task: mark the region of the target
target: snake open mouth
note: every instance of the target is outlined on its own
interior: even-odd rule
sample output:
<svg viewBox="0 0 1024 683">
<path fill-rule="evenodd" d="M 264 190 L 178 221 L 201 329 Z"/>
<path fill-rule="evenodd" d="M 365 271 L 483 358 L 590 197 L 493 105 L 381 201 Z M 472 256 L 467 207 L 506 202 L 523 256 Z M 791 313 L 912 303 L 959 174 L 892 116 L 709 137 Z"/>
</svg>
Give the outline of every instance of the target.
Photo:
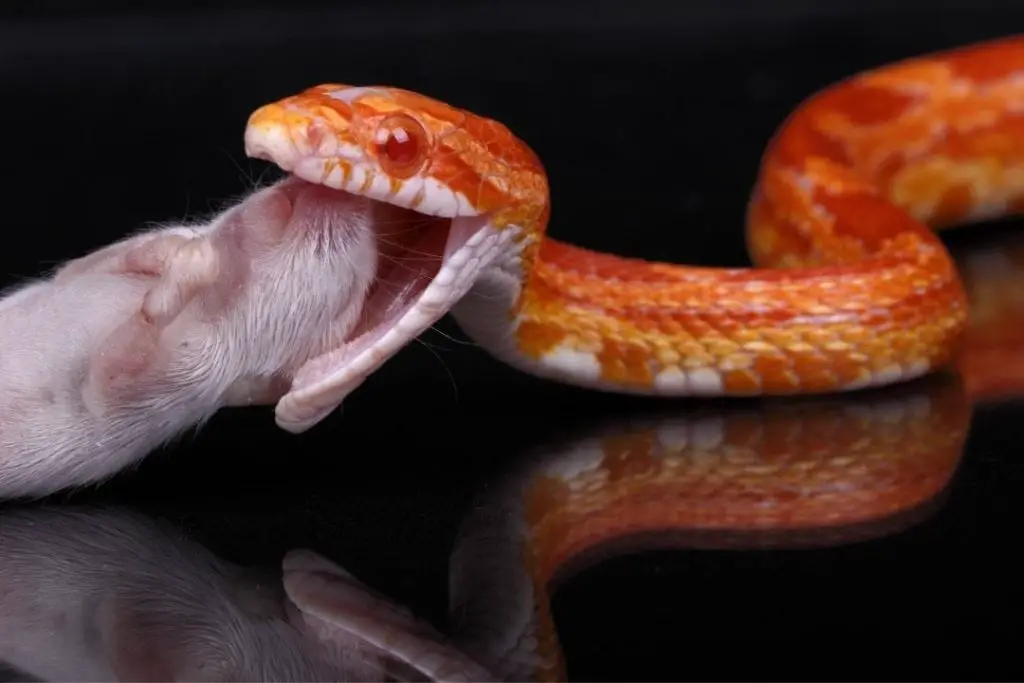
<svg viewBox="0 0 1024 683">
<path fill-rule="evenodd" d="M 376 276 L 366 296 L 359 321 L 343 345 L 309 361 L 301 367 L 293 379 L 291 390 L 279 403 L 276 410 L 278 424 L 292 431 L 303 431 L 322 419 L 384 362 L 444 316 L 462 297 L 494 256 L 499 241 L 497 231 L 489 230 L 486 218 L 437 216 L 403 207 L 369 196 L 375 200 L 375 228 L 378 245 L 378 262 Z M 365 197 L 369 193 L 351 192 Z M 336 186 L 337 191 L 350 191 Z"/>
<path fill-rule="evenodd" d="M 379 255 L 377 275 L 364 303 L 361 318 L 344 344 L 305 363 L 293 377 L 290 390 L 278 403 L 275 410 L 278 426 L 295 433 L 309 429 L 329 414 L 378 367 L 436 322 L 459 301 L 500 250 L 504 238 L 501 231 L 491 229 L 487 216 L 476 215 L 440 190 L 422 192 L 414 210 L 408 197 L 397 196 L 384 177 L 382 183 L 366 182 L 366 171 L 324 174 L 325 159 L 297 151 L 292 141 L 279 139 L 272 131 L 250 131 L 246 141 L 247 156 L 271 161 L 294 178 L 374 200 Z"/>
<path fill-rule="evenodd" d="M 478 192 L 483 181 L 467 172 L 428 172 L 424 170 L 434 151 L 426 126 L 408 113 L 390 113 L 369 133 L 359 133 L 360 120 L 352 107 L 355 100 L 378 90 L 324 85 L 303 95 L 259 108 L 251 116 L 245 132 L 245 153 L 249 158 L 268 160 L 294 179 L 374 201 L 379 258 L 377 275 L 365 300 L 360 321 L 340 346 L 308 361 L 292 377 L 290 391 L 280 399 L 275 409 L 277 425 L 291 432 L 303 432 L 316 424 L 334 409 L 375 370 L 454 307 L 516 236 L 513 230 L 496 228 L 478 200 L 470 201 L 464 192 Z"/>
</svg>

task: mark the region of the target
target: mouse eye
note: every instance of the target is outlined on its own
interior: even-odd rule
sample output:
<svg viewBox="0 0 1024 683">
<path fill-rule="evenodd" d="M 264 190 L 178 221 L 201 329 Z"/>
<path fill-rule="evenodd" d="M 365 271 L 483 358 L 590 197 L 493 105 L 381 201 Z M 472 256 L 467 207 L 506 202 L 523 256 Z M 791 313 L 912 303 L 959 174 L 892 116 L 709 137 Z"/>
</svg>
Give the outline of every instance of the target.
<svg viewBox="0 0 1024 683">
<path fill-rule="evenodd" d="M 407 114 L 394 114 L 383 120 L 375 132 L 375 140 L 379 162 L 386 173 L 400 179 L 408 178 L 420 170 L 427 158 L 429 142 L 428 133 L 417 120 Z"/>
</svg>

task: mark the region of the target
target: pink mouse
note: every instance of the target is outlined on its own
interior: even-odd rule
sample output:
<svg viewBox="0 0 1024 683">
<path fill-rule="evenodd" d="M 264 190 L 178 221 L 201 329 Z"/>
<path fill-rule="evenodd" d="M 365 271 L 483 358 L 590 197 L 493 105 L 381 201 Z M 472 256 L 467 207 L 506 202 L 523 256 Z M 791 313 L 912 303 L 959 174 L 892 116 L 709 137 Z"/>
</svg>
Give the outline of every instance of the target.
<svg viewBox="0 0 1024 683">
<path fill-rule="evenodd" d="M 380 269 L 401 239 L 393 213 L 403 209 L 289 178 L 253 193 L 204 224 L 164 227 L 138 234 L 63 265 L 51 277 L 19 286 L 0 300 L 0 497 L 34 497 L 103 480 L 135 463 L 185 429 L 203 423 L 222 407 L 274 403 L 290 391 L 291 381 L 303 363 L 335 347 L 355 329 Z"/>
</svg>

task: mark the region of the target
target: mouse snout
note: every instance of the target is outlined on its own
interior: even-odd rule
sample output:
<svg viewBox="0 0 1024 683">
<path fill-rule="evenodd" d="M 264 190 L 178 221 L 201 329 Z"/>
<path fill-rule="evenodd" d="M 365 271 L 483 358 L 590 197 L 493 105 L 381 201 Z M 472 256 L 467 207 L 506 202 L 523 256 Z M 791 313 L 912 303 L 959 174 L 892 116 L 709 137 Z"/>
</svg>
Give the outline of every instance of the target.
<svg viewBox="0 0 1024 683">
<path fill-rule="evenodd" d="M 285 195 L 298 210 L 300 205 L 321 207 L 337 210 L 353 209 L 367 205 L 372 201 L 364 197 L 303 180 L 295 176 L 291 176 L 277 185 L 277 189 Z"/>
</svg>

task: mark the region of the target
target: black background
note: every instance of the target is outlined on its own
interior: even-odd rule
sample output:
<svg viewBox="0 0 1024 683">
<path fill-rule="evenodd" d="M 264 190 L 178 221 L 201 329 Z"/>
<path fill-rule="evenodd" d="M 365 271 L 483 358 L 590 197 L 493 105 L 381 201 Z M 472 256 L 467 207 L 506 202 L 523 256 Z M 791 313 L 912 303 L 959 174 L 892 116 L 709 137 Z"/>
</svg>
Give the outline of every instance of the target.
<svg viewBox="0 0 1024 683">
<path fill-rule="evenodd" d="M 867 67 L 1024 29 L 1024 4 L 1017 2 L 822 2 L 787 0 L 570 2 L 203 3 L 178 1 L 142 3 L 5 3 L 0 13 L 0 131 L 4 179 L 0 268 L 6 285 L 118 238 L 142 224 L 207 215 L 251 188 L 267 166 L 244 159 L 240 137 L 248 113 L 258 105 L 322 81 L 402 85 L 501 120 L 532 145 L 546 162 L 555 203 L 551 233 L 568 241 L 623 254 L 699 264 L 747 265 L 742 229 L 746 200 L 764 144 L 787 113 L 813 91 Z M 609 560 L 567 580 L 553 603 L 571 675 L 576 680 L 859 678 L 1018 678 L 1022 569 L 1017 557 L 1022 517 L 1021 407 L 1006 405 L 978 409 L 960 471 L 944 507 L 925 523 L 892 537 L 836 549 L 783 552 L 658 551 Z M 333 558 L 383 592 L 443 625 L 446 617 L 447 562 L 457 528 L 473 496 L 499 466 L 569 430 L 653 407 L 654 402 L 585 392 L 524 377 L 464 343 L 456 327 L 447 320 L 396 356 L 319 427 L 298 437 L 277 429 L 269 409 L 223 412 L 204 430 L 79 500 L 121 502 L 176 519 L 216 552 L 240 563 L 275 564 L 287 547 L 310 546 Z"/>
</svg>

